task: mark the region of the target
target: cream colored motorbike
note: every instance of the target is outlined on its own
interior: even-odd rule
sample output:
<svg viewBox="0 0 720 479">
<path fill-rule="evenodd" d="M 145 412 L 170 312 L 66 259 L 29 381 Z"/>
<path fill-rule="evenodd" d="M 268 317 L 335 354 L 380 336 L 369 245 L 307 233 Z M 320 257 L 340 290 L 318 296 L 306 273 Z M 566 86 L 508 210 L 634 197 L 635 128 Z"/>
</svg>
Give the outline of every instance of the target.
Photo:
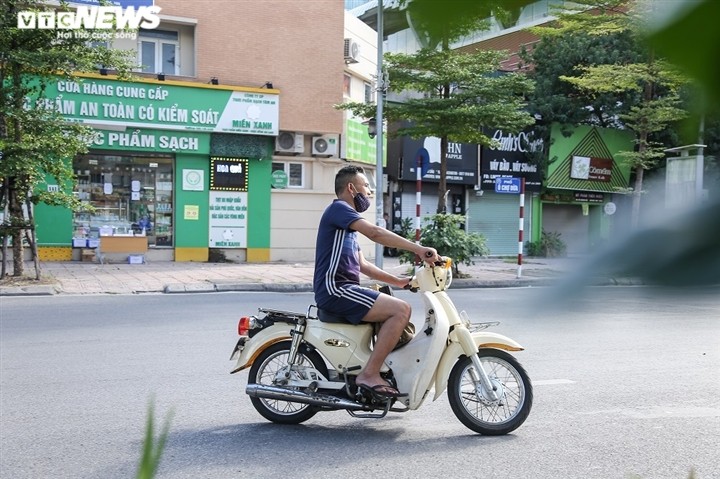
<svg viewBox="0 0 720 479">
<path fill-rule="evenodd" d="M 238 329 L 240 337 L 230 358 L 237 362 L 232 374 L 250 368 L 246 390 L 255 409 L 265 418 L 276 423 L 296 424 L 308 420 L 320 411 L 345 410 L 353 417 L 384 417 L 390 412 L 406 412 L 418 409 L 430 395 L 434 401 L 447 389 L 450 406 L 458 419 L 471 430 L 484 435 L 502 435 L 517 429 L 529 415 L 533 399 L 533 389 L 526 371 L 508 351 L 520 351 L 524 348 L 511 338 L 484 330 L 499 323 L 472 323 L 464 311 L 458 312 L 446 292 L 452 280 L 451 259 L 421 267 L 410 282 L 411 289 L 420 291 L 424 303 L 425 319 L 423 327 L 408 343 L 388 354 L 381 375 L 403 394 L 398 398 L 386 398 L 368 394 L 355 386 L 355 378 L 370 356 L 374 335 L 373 325 L 332 322 L 341 320 L 311 305 L 305 314 L 261 308 L 258 315 L 240 318 Z"/>
</svg>

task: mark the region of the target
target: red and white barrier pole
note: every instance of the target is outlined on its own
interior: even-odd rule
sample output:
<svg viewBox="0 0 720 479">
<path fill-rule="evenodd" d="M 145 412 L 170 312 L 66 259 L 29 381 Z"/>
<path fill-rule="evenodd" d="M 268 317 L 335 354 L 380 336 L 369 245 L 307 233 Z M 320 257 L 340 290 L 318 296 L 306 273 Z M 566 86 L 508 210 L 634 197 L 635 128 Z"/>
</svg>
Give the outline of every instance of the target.
<svg viewBox="0 0 720 479">
<path fill-rule="evenodd" d="M 416 225 L 415 242 L 420 245 L 421 225 L 421 201 L 422 179 L 422 158 L 420 154 L 417 155 L 416 176 L 416 210 L 415 227 Z M 421 264 L 423 260 L 416 255 L 416 263 Z"/>
<path fill-rule="evenodd" d="M 524 221 L 525 190 L 525 177 L 521 178 L 521 183 L 519 205 L 519 233 L 517 269 L 517 278 L 521 278 L 522 274 L 522 265 L 523 243 Z"/>
</svg>

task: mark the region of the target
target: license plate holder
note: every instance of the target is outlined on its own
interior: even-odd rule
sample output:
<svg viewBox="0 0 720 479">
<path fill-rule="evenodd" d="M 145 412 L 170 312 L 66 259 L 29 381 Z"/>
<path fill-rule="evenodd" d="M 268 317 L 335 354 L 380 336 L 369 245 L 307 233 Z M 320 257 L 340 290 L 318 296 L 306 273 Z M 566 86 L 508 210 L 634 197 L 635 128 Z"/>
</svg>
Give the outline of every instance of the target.
<svg viewBox="0 0 720 479">
<path fill-rule="evenodd" d="M 230 357 L 230 361 L 236 359 L 240 352 L 243 350 L 246 343 L 249 339 L 249 337 L 247 336 L 241 336 L 238 341 L 233 350 Z"/>
</svg>

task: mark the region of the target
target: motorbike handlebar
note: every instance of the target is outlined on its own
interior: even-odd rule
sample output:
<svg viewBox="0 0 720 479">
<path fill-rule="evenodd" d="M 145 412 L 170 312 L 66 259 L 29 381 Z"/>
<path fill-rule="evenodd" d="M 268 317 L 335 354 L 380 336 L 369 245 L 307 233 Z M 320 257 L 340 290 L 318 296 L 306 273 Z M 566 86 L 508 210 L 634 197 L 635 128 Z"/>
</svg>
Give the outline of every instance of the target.
<svg viewBox="0 0 720 479">
<path fill-rule="evenodd" d="M 408 290 L 413 293 L 414 293 L 418 292 L 419 288 L 419 286 L 417 286 L 416 277 L 412 276 L 409 280 L 407 284 L 403 287 L 404 290 Z M 414 286 L 412 285 L 415 284 Z"/>
</svg>

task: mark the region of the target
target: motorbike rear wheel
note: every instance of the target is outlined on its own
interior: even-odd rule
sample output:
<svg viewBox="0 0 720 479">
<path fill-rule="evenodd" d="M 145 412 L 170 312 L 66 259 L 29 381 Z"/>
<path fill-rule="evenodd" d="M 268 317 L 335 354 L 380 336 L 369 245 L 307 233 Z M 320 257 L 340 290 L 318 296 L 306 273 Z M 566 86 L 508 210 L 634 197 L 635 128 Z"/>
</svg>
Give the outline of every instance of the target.
<svg viewBox="0 0 720 479">
<path fill-rule="evenodd" d="M 275 399 L 251 397 L 251 401 L 256 410 L 264 417 L 273 422 L 287 424 L 298 424 L 308 420 L 319 411 L 319 407 L 293 402 L 289 402 Z M 290 341 L 284 341 L 273 345 L 262 352 L 254 362 L 249 372 L 248 384 L 272 384 L 274 378 L 279 370 L 287 366 L 290 347 Z M 327 368 L 321 356 L 316 352 L 303 345 L 298 354 L 298 364 L 313 367 L 326 377 L 328 373 Z"/>
<path fill-rule="evenodd" d="M 451 407 L 457 418 L 468 428 L 483 435 L 502 435 L 507 434 L 519 427 L 529 415 L 533 399 L 532 385 L 526 372 L 516 359 L 505 351 L 489 348 L 480 348 L 477 354 L 500 399 L 494 402 L 480 384 L 476 386 L 469 371 L 474 367 L 469 357 L 463 357 L 454 366 L 449 378 L 448 396 Z"/>
</svg>

